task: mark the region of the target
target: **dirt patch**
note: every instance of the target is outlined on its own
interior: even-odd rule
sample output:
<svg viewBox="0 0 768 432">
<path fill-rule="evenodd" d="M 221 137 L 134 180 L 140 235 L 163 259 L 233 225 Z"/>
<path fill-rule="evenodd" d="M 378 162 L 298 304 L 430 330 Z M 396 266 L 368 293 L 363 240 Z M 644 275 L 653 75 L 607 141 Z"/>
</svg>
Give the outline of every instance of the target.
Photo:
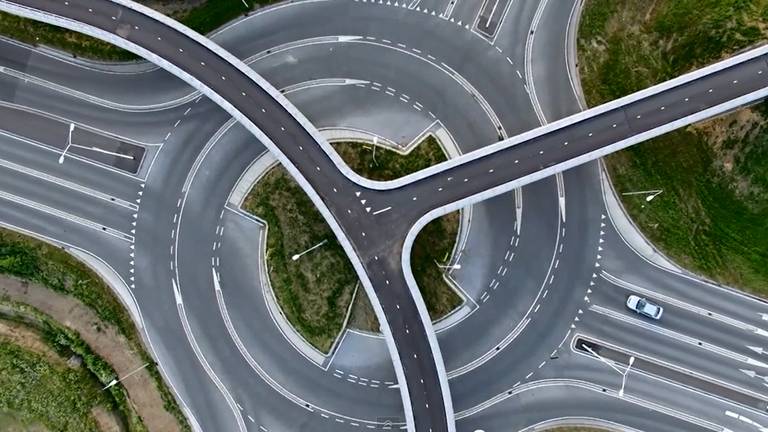
<svg viewBox="0 0 768 432">
<path fill-rule="evenodd" d="M 117 417 L 113 413 L 106 410 L 100 406 L 96 406 L 91 411 L 100 431 L 103 432 L 124 432 L 125 430 L 121 425 L 121 423 Z"/>
<path fill-rule="evenodd" d="M 124 376 L 144 364 L 140 354 L 130 349 L 130 344 L 115 328 L 100 321 L 93 311 L 75 299 L 52 291 L 42 286 L 26 282 L 10 277 L 0 275 L 0 295 L 7 296 L 10 300 L 27 304 L 39 310 L 65 326 L 77 332 L 93 351 L 111 365 L 119 376 Z M 164 409 L 163 401 L 154 381 L 146 370 L 142 370 L 121 382 L 130 397 L 130 401 L 150 431 L 176 432 L 180 430 L 176 419 Z"/>
<path fill-rule="evenodd" d="M 742 140 L 757 126 L 761 124 L 765 121 L 764 117 L 759 113 L 750 109 L 743 109 L 721 117 L 693 125 L 692 129 L 706 133 L 709 141 L 717 151 L 727 140 L 732 139 Z"/>
<path fill-rule="evenodd" d="M 348 324 L 348 327 L 360 330 L 374 332 L 380 332 L 380 325 L 367 296 L 362 286 L 358 285 L 357 292 L 352 307 Z"/>
<path fill-rule="evenodd" d="M 4 340 L 25 349 L 39 354 L 51 363 L 57 366 L 67 366 L 67 362 L 45 343 L 42 339 L 40 335 L 26 326 L 9 321 L 4 320 L 0 320 L 0 339 Z"/>
</svg>

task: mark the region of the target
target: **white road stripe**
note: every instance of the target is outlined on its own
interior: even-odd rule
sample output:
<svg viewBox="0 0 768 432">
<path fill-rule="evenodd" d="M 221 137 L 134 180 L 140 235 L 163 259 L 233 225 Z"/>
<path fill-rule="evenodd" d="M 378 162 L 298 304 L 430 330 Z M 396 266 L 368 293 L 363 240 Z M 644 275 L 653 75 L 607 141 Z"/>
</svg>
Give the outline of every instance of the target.
<svg viewBox="0 0 768 432">
<path fill-rule="evenodd" d="M 134 236 L 122 232 L 87 219 L 54 208 L 31 200 L 8 193 L 4 191 L 0 191 L 0 199 L 4 199 L 40 211 L 44 213 L 70 221 L 84 226 L 99 232 L 102 232 L 133 244 Z"/>
</svg>

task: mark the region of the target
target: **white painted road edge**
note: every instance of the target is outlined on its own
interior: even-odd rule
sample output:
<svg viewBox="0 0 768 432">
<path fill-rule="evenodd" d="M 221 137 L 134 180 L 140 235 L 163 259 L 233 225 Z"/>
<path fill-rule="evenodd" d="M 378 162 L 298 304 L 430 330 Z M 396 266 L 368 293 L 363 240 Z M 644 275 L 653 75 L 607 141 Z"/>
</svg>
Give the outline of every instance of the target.
<svg viewBox="0 0 768 432">
<path fill-rule="evenodd" d="M 224 109 L 244 126 L 276 156 L 305 191 L 331 227 L 348 256 L 361 280 L 381 326 L 399 384 L 406 384 L 404 371 L 388 322 L 371 283 L 357 254 L 341 228 L 317 193 L 292 163 L 280 151 L 278 147 L 245 116 L 232 105 L 197 79 L 164 59 L 145 49 L 114 34 L 68 19 L 0 0 L 0 10 L 13 14 L 65 28 L 95 37 L 132 52 L 151 61 L 199 90 L 206 96 Z M 214 43 L 177 22 L 153 10 L 128 0 L 111 0 L 117 3 L 157 20 L 183 33 L 199 43 L 207 47 L 231 63 L 265 89 L 277 100 L 291 108 L 290 111 L 324 147 L 327 152 L 330 146 L 298 111 L 275 89 L 248 67 Z M 412 408 L 407 384 L 399 386 L 409 432 L 415 432 Z M 452 407 L 446 378 L 445 385 L 441 388 L 446 405 L 449 432 L 455 432 Z M 439 352 L 435 359 L 442 359 L 430 325 L 425 331 L 433 336 L 430 340 L 432 352 Z M 347 167 L 336 153 L 331 150 L 334 156 L 333 160 L 343 172 L 354 173 Z M 420 296 L 413 300 L 422 306 L 419 311 L 427 311 Z"/>
</svg>

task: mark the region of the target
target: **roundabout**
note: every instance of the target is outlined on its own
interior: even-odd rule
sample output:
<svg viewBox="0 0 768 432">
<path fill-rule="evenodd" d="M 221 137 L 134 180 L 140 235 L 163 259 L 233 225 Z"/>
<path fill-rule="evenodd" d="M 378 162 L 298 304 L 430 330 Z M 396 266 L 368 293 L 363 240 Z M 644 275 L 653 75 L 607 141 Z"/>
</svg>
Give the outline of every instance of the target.
<svg viewBox="0 0 768 432">
<path fill-rule="evenodd" d="M 86 153 L 60 165 L 45 136 L 39 145 L 19 144 L 36 127 L 22 114 L 17 135 L 2 138 L 15 145 L 0 146 L 0 158 L 23 163 L 136 205 L 110 206 L 100 215 L 54 201 L 45 190 L 51 178 L 38 177 L 27 190 L 10 183 L 0 215 L 1 223 L 35 232 L 104 262 L 101 272 L 132 311 L 156 360 L 196 430 L 350 430 L 406 428 L 410 430 L 532 430 L 556 419 L 597 419 L 594 425 L 658 431 L 711 430 L 730 423 L 720 415 L 723 405 L 757 416 L 752 408 L 643 370 L 631 376 L 626 397 L 617 396 L 616 377 L 603 362 L 574 348 L 574 340 L 585 335 L 654 363 L 672 363 L 711 380 L 725 380 L 740 393 L 761 394 L 761 389 L 738 369 L 756 359 L 728 336 L 759 345 L 763 303 L 656 264 L 633 245 L 631 228 L 598 161 L 561 167 L 580 155 L 540 163 L 563 144 L 547 146 L 544 139 L 572 126 L 566 121 L 541 129 L 536 128 L 580 111 L 570 48 L 581 2 L 508 2 L 479 29 L 476 20 L 487 8 L 463 3 L 449 10 L 425 0 L 407 5 L 381 1 L 301 1 L 281 3 L 254 12 L 213 33 L 210 39 L 259 74 L 230 68 L 229 58 L 122 2 L 99 1 L 95 13 L 75 0 L 46 13 L 95 28 L 110 26 L 117 8 L 137 27 L 108 33 L 188 82 L 158 68 L 102 64 L 91 66 L 5 40 L 0 41 L 3 80 L 11 90 L 5 100 L 133 142 L 147 150 L 136 173 L 123 173 Z M 312 343 L 289 313 L 269 253 L 277 253 L 263 222 L 241 208 L 251 187 L 274 163 L 281 163 L 318 208 L 335 238 L 309 236 L 282 252 L 283 268 L 310 261 L 314 252 L 335 251 L 351 262 L 333 327 Z M 415 153 L 426 135 L 438 137 L 452 160 L 390 183 L 364 181 L 324 142 L 358 140 Z M 671 320 L 662 328 L 632 321 L 621 305 L 629 289 L 663 297 L 672 313 L 691 318 L 689 323 Z M 455 246 L 430 249 L 426 266 L 419 264 L 418 233 L 432 218 L 458 210 Z M 358 277 L 382 332 L 344 330 Z M 428 267 L 432 279 L 446 271 L 455 297 L 436 318 L 416 272 Z M 587 133 L 604 136 L 608 146 L 633 128 L 608 114 Z M 707 340 L 698 327 L 717 335 L 716 347 L 698 352 L 676 342 L 681 334 Z M 571 147 L 588 147 L 583 118 L 575 123 Z M 754 60 L 732 74 L 755 76 L 765 66 Z M 0 2 L 4 10 L 20 5 L 33 10 L 46 8 L 31 1 Z M 268 191 L 253 207 L 267 212 Z M 719 97 L 704 108 L 718 107 L 732 98 Z M 709 293 L 713 300 L 699 300 L 692 289 Z M 98 230 L 102 222 L 121 237 Z M 655 341 L 652 350 L 642 346 L 642 339 Z M 159 42 L 174 38 L 173 50 Z M 15 198 L 23 195 L 43 206 Z"/>
</svg>

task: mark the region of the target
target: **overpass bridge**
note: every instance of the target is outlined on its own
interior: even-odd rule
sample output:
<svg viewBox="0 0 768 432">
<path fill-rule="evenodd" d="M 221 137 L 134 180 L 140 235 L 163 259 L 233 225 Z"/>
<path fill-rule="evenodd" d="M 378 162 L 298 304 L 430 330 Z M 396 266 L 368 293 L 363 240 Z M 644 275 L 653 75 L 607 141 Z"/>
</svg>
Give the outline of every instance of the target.
<svg viewBox="0 0 768 432">
<path fill-rule="evenodd" d="M 353 264 L 374 307 L 388 346 L 398 379 L 409 431 L 455 431 L 453 411 L 443 362 L 430 320 L 409 268 L 409 251 L 418 230 L 433 218 L 692 123 L 712 117 L 764 98 L 768 93 L 768 47 L 762 47 L 601 106 L 580 113 L 391 182 L 375 182 L 361 178 L 350 170 L 309 122 L 282 95 L 247 66 L 203 36 L 154 11 L 127 0 L 0 0 L 1 10 L 85 33 L 129 50 L 149 60 L 195 87 L 233 116 L 272 151 L 312 199 L 337 236 Z"/>
</svg>

